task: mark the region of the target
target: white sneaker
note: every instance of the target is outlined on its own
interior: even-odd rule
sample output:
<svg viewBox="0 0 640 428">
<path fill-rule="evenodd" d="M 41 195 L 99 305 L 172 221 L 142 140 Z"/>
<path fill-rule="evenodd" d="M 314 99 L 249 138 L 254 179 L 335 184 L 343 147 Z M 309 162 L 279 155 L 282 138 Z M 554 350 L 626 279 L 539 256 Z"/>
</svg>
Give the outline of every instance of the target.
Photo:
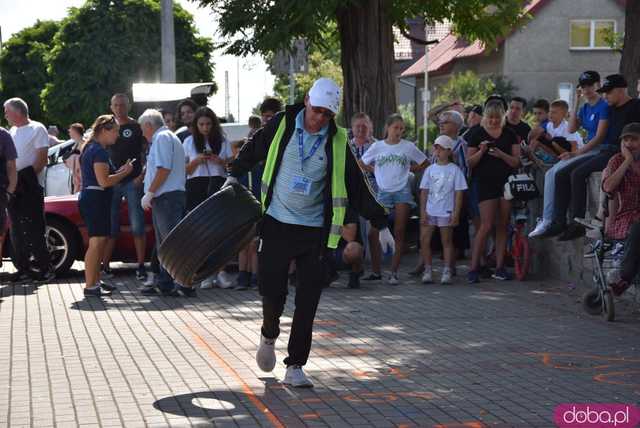
<svg viewBox="0 0 640 428">
<path fill-rule="evenodd" d="M 294 365 L 287 368 L 285 377 L 283 381 L 284 384 L 289 385 L 293 387 L 305 388 L 309 388 L 313 387 L 313 383 L 308 379 L 303 370 L 301 366 Z"/>
<path fill-rule="evenodd" d="M 391 273 L 388 279 L 388 284 L 393 285 L 398 285 L 399 283 L 399 281 L 397 273 Z"/>
<path fill-rule="evenodd" d="M 275 343 L 276 339 L 269 339 L 265 337 L 261 334 L 260 344 L 256 354 L 256 361 L 258 366 L 262 371 L 266 372 L 270 372 L 274 369 L 276 362 L 275 347 Z"/>
<path fill-rule="evenodd" d="M 452 280 L 451 273 L 449 269 L 448 268 L 444 268 L 441 276 L 441 280 L 440 283 L 443 284 L 451 284 Z"/>
<path fill-rule="evenodd" d="M 202 289 L 210 289 L 214 288 L 215 284 L 214 285 L 215 279 L 215 275 L 213 276 L 211 276 L 202 281 L 201 280 L 200 287 Z"/>
<path fill-rule="evenodd" d="M 530 238 L 534 238 L 538 236 L 543 234 L 550 226 L 551 225 L 551 221 L 543 219 L 538 219 L 536 226 L 533 231 L 529 233 L 528 237 Z"/>
<path fill-rule="evenodd" d="M 219 288 L 225 289 L 230 288 L 234 286 L 234 281 L 230 274 L 229 274 L 223 270 L 223 271 L 219 272 L 217 276 L 217 284 Z"/>
<path fill-rule="evenodd" d="M 432 277 L 432 269 L 428 268 L 430 269 L 425 269 L 424 273 L 422 277 L 422 283 L 425 284 L 429 284 L 433 282 Z"/>
<path fill-rule="evenodd" d="M 143 282 L 143 286 L 148 287 L 154 286 L 155 284 L 155 273 L 150 271 L 148 271 L 147 274 L 147 279 Z"/>
</svg>

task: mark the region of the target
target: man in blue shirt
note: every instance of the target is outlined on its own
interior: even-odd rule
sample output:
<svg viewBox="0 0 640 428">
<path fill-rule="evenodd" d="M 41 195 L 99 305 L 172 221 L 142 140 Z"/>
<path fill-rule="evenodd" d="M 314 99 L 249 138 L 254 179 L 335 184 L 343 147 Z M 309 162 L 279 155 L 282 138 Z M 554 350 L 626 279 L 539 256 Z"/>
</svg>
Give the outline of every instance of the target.
<svg viewBox="0 0 640 428">
<path fill-rule="evenodd" d="M 566 241 L 578 238 L 585 234 L 585 229 L 581 224 L 572 221 L 565 229 L 564 222 L 567 212 L 570 206 L 573 218 L 584 218 L 586 210 L 586 194 L 587 178 L 591 173 L 601 171 L 605 168 L 610 158 L 620 150 L 619 136 L 623 127 L 628 123 L 640 121 L 640 100 L 630 98 L 627 92 L 627 81 L 621 74 L 614 74 L 606 77 L 601 87 L 596 88 L 596 92 L 604 94 L 609 109 L 607 119 L 600 118 L 593 144 L 590 140 L 583 150 L 589 146 L 591 151 L 584 155 L 580 156 L 580 162 L 573 163 L 559 172 L 556 178 L 555 211 L 554 215 L 563 232 L 559 240 Z M 604 119 L 606 126 L 600 126 Z M 605 131 L 606 127 L 606 137 L 603 136 Z"/>
<path fill-rule="evenodd" d="M 601 150 L 600 146 L 605 140 L 607 133 L 609 108 L 607 104 L 597 91 L 600 87 L 600 75 L 595 71 L 585 71 L 580 75 L 572 109 L 570 115 L 568 132 L 573 133 L 583 127 L 587 132 L 586 144 L 574 152 L 567 151 L 559 156 L 561 160 L 556 167 L 555 182 L 550 206 L 553 210 L 552 219 L 543 221 L 528 236 L 544 238 L 563 234 L 560 239 L 565 241 L 566 235 L 566 213 L 568 206 L 565 200 L 570 199 L 572 193 L 581 192 L 580 186 L 573 189 L 571 175 L 574 170 L 584 165 L 590 165 L 594 158 L 599 156 Z M 577 225 L 571 227 L 571 234 L 578 232 Z M 579 102 L 582 97 L 587 101 L 578 109 Z M 595 163 L 596 167 L 600 170 L 605 167 Z M 558 204 L 560 196 L 566 199 Z M 586 198 L 586 185 L 583 185 L 584 193 Z M 572 214 L 580 217 L 584 217 L 584 209 L 582 215 Z"/>
<path fill-rule="evenodd" d="M 178 137 L 166 127 L 161 112 L 150 109 L 144 112 L 138 120 L 144 135 L 151 143 L 144 180 L 144 195 L 141 201 L 142 209 L 147 210 L 153 207 L 152 215 L 155 234 L 156 248 L 159 250 L 161 244 L 170 231 L 180 222 L 185 212 L 185 185 L 186 179 L 184 150 Z M 160 266 L 157 285 L 161 293 L 166 296 L 176 296 L 181 295 L 186 297 L 195 296 L 195 289 L 176 284 L 164 267 Z M 151 295 L 156 294 L 156 288 L 152 286 L 145 286 L 140 292 L 145 295 Z"/>
</svg>

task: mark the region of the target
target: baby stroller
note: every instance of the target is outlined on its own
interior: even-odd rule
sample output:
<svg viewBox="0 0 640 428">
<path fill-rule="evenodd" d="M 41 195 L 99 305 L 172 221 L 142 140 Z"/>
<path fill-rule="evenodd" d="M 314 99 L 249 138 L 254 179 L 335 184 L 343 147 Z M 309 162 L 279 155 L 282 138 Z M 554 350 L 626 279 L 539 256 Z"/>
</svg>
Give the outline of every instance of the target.
<svg viewBox="0 0 640 428">
<path fill-rule="evenodd" d="M 582 305 L 585 311 L 591 315 L 601 315 L 608 321 L 615 321 L 615 310 L 614 297 L 609 285 L 617 282 L 620 276 L 621 264 L 625 248 L 623 240 L 610 240 L 605 237 L 605 228 L 606 220 L 609 215 L 608 208 L 609 195 L 607 194 L 604 200 L 604 217 L 600 225 L 578 219 L 574 219 L 588 229 L 587 238 L 589 242 L 589 251 L 583 256 L 592 260 L 592 275 L 594 284 L 593 288 L 582 295 Z M 639 277 L 635 277 L 633 284 L 637 286 Z"/>
</svg>

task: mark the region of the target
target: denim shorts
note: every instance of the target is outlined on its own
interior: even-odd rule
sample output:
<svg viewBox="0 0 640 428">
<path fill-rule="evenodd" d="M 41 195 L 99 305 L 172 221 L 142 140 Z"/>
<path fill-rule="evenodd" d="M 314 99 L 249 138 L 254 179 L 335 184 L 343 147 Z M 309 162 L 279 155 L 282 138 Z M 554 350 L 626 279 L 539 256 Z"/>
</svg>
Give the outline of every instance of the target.
<svg viewBox="0 0 640 428">
<path fill-rule="evenodd" d="M 416 205 L 413 195 L 410 188 L 408 184 L 402 190 L 391 192 L 379 191 L 377 197 L 378 202 L 388 209 L 392 209 L 395 208 L 395 205 L 401 203 L 408 204 L 412 207 L 415 207 Z"/>
<path fill-rule="evenodd" d="M 127 201 L 129 224 L 132 235 L 137 237 L 145 235 L 144 212 L 141 206 L 141 201 L 143 194 L 143 186 L 137 186 L 131 181 L 113 186 L 113 194 L 111 208 L 111 237 L 116 238 L 120 231 L 120 209 L 123 196 Z"/>
</svg>

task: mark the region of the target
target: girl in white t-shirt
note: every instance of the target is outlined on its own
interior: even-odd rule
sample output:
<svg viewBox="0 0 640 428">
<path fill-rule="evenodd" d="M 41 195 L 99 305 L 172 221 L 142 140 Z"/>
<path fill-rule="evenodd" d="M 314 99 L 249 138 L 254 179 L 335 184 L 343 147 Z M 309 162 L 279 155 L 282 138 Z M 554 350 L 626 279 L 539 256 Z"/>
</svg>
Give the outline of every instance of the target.
<svg viewBox="0 0 640 428">
<path fill-rule="evenodd" d="M 189 212 L 209 196 L 219 190 L 226 178 L 226 164 L 232 159 L 232 151 L 229 143 L 224 137 L 220 123 L 214 112 L 207 107 L 201 107 L 196 111 L 193 122 L 193 135 L 186 138 L 183 144 L 187 164 L 186 169 L 187 176 L 186 187 L 186 207 Z"/>
<path fill-rule="evenodd" d="M 424 284 L 432 282 L 432 264 L 431 241 L 435 227 L 439 228 L 444 254 L 445 265 L 441 277 L 441 284 L 451 284 L 451 272 L 450 268 L 453 264 L 455 252 L 452 236 L 454 227 L 458 225 L 460 213 L 463 202 L 463 191 L 467 189 L 467 184 L 464 175 L 458 166 L 452 162 L 452 150 L 455 143 L 449 136 L 441 135 L 434 141 L 434 155 L 437 161 L 426 169 L 420 184 L 421 192 L 420 196 L 421 246 L 425 269 L 422 279 Z"/>
<path fill-rule="evenodd" d="M 415 144 L 402 138 L 405 128 L 404 122 L 400 114 L 393 114 L 386 120 L 385 127 L 386 139 L 375 142 L 362 156 L 361 161 L 365 169 L 369 171 L 373 170 L 378 188 L 377 200 L 387 208 L 395 210 L 394 227 L 394 232 L 396 251 L 393 256 L 391 267 L 391 275 L 388 281 L 392 286 L 399 283 L 397 272 L 401 261 L 405 239 L 405 232 L 410 210 L 415 204 L 409 181 L 410 172 L 423 169 L 427 164 L 427 156 L 417 148 Z"/>
</svg>

